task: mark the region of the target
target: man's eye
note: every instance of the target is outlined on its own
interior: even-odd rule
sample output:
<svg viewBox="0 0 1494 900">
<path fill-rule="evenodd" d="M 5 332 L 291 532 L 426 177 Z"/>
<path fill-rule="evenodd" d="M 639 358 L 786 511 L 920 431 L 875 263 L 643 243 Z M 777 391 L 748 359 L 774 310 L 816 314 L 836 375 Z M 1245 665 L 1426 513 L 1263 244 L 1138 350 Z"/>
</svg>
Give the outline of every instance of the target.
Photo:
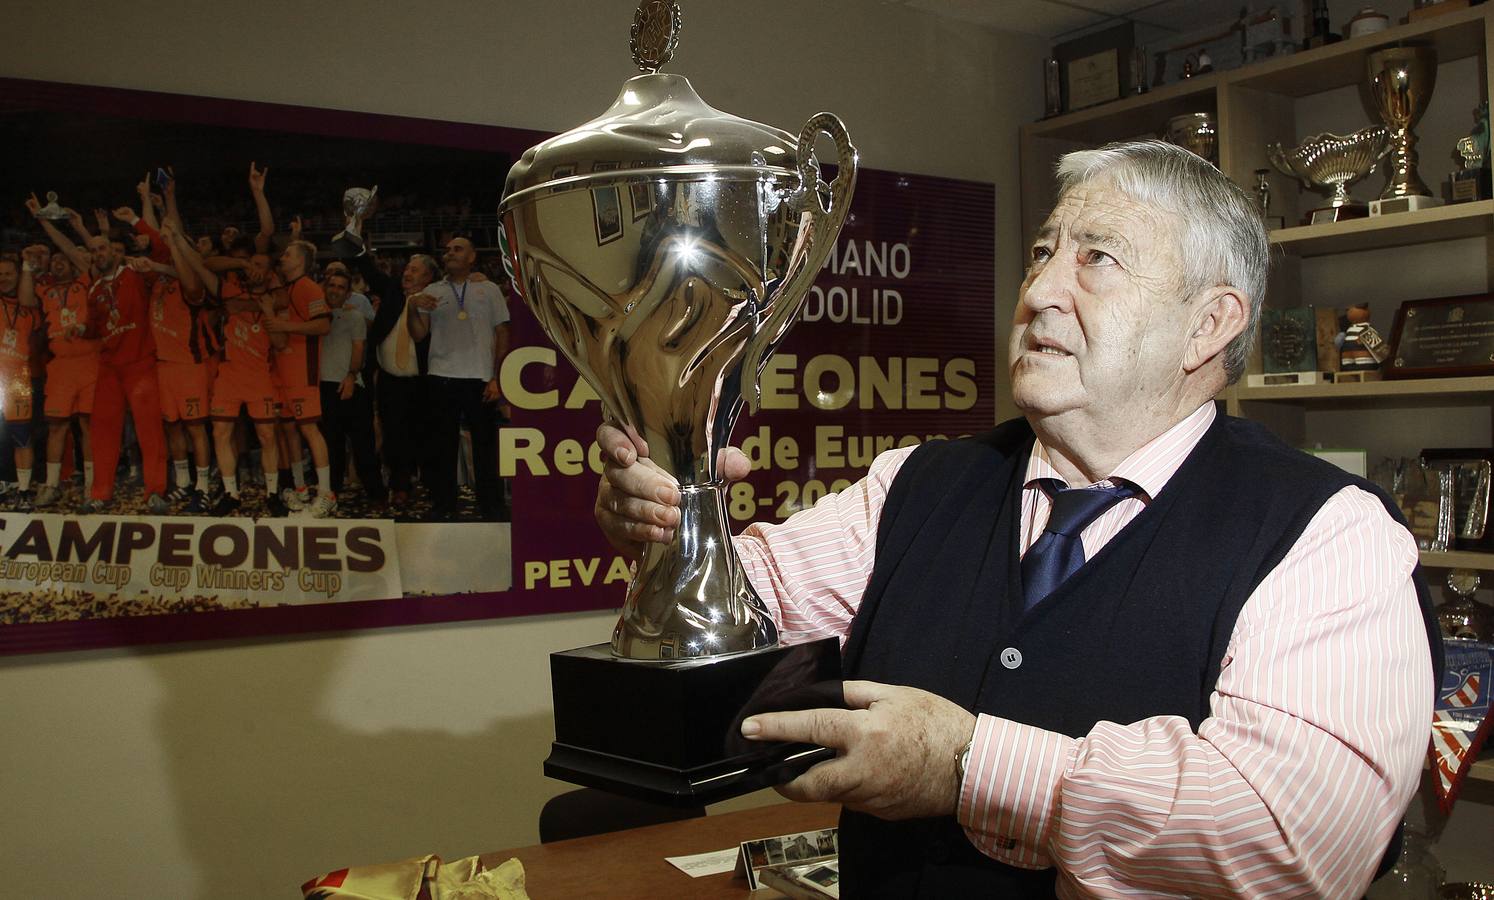
<svg viewBox="0 0 1494 900">
<path fill-rule="evenodd" d="M 1085 264 L 1090 265 L 1111 265 L 1116 262 L 1114 258 L 1105 252 L 1097 250 L 1089 250 L 1084 253 Z"/>
<path fill-rule="evenodd" d="M 1035 263 L 1045 262 L 1051 257 L 1052 253 L 1050 249 L 1044 246 L 1037 246 L 1032 248 L 1031 253 L 1031 260 Z"/>
</svg>

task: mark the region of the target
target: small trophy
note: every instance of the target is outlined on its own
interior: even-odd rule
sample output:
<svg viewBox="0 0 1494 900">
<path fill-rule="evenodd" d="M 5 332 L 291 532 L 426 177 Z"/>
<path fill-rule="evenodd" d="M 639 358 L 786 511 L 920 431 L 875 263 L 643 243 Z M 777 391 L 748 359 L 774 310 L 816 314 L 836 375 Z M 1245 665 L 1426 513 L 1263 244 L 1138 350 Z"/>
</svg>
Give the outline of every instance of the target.
<svg viewBox="0 0 1494 900">
<path fill-rule="evenodd" d="M 1489 199 L 1491 195 L 1490 183 L 1488 102 L 1484 103 L 1474 110 L 1475 126 L 1470 134 L 1459 139 L 1456 144 L 1457 155 L 1462 166 L 1451 174 L 1450 199 L 1455 203 Z"/>
<path fill-rule="evenodd" d="M 551 777 L 665 803 L 703 804 L 785 781 L 832 752 L 810 744 L 754 744 L 739 737 L 740 721 L 756 711 L 841 705 L 839 642 L 833 638 L 780 647 L 777 626 L 752 585 L 732 544 L 719 457 L 744 406 L 758 406 L 760 372 L 795 320 L 848 215 L 859 159 L 841 121 L 830 113 L 817 113 L 795 135 L 713 109 L 682 76 L 659 71 L 674 55 L 681 14 L 674 0 L 641 0 L 632 29 L 633 60 L 642 72 L 625 83 L 615 103 L 598 118 L 527 150 L 508 173 L 499 212 L 519 290 L 544 331 L 599 396 L 608 419 L 646 439 L 654 463 L 677 480 L 682 500 L 675 540 L 647 545 L 610 641 L 550 655 L 556 738 L 544 771 Z M 834 179 L 824 182 L 813 146 L 821 133 L 833 139 L 837 155 Z"/>
<path fill-rule="evenodd" d="M 343 196 L 343 210 L 345 218 L 345 228 L 332 237 L 330 251 L 335 258 L 348 259 L 361 255 L 365 251 L 366 245 L 361 231 L 364 220 L 371 214 L 375 206 L 378 187 L 376 184 L 372 189 L 353 187 L 346 190 Z"/>
<path fill-rule="evenodd" d="M 1218 130 L 1214 114 L 1207 112 L 1198 112 L 1175 116 L 1168 120 L 1163 136 L 1166 141 L 1186 149 L 1208 161 L 1217 165 Z"/>
<path fill-rule="evenodd" d="M 1480 583 L 1480 577 L 1476 571 L 1468 569 L 1454 569 L 1449 572 L 1446 583 L 1453 594 L 1453 598 L 1435 608 L 1440 630 L 1445 638 L 1486 642 L 1494 641 L 1494 610 L 1474 600 L 1474 594 Z"/>
<path fill-rule="evenodd" d="M 1285 221 L 1283 216 L 1271 214 L 1271 190 L 1268 178 L 1270 170 L 1265 168 L 1253 170 L 1257 180 L 1256 187 L 1256 199 L 1268 231 L 1285 228 Z"/>
<path fill-rule="evenodd" d="M 70 212 L 58 203 L 58 194 L 54 191 L 48 191 L 46 195 L 47 203 L 39 209 L 35 215 L 36 218 L 52 220 L 66 220 L 70 218 Z"/>
</svg>

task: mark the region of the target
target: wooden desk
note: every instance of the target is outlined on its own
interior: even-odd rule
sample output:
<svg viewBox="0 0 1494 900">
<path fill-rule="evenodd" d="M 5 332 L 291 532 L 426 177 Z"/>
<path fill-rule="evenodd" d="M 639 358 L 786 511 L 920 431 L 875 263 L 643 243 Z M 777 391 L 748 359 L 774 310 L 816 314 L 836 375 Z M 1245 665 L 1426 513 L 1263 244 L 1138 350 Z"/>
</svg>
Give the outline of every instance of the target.
<svg viewBox="0 0 1494 900">
<path fill-rule="evenodd" d="M 743 881 L 734 881 L 730 873 L 692 878 L 665 861 L 665 857 L 703 853 L 733 847 L 746 840 L 831 827 L 837 824 L 840 806 L 828 803 L 806 804 L 786 803 L 577 839 L 492 852 L 481 856 L 485 867 L 494 867 L 511 858 L 518 858 L 525 868 L 527 891 L 533 900 L 591 897 L 750 897 Z"/>
</svg>

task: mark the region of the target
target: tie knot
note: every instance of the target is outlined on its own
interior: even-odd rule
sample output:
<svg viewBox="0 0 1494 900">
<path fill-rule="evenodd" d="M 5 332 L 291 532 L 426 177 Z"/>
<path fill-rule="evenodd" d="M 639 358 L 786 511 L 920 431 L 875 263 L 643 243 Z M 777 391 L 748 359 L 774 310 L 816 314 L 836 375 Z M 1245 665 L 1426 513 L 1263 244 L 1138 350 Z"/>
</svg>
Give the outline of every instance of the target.
<svg viewBox="0 0 1494 900">
<path fill-rule="evenodd" d="M 1051 496 L 1052 508 L 1045 531 L 1075 537 L 1091 522 L 1112 506 L 1122 500 L 1136 495 L 1137 490 L 1134 486 L 1124 483 L 1112 488 L 1088 488 L 1068 489 L 1055 479 L 1043 479 L 1042 488 Z"/>
</svg>

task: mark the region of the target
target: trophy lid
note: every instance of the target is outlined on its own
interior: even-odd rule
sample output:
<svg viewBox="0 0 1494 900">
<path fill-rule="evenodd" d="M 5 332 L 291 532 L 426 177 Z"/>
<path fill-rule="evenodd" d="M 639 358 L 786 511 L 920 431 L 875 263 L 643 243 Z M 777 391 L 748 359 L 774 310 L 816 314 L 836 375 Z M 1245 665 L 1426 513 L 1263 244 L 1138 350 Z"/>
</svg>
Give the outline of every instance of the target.
<svg viewBox="0 0 1494 900">
<path fill-rule="evenodd" d="M 769 174 L 797 177 L 796 138 L 783 130 L 725 113 L 706 104 L 683 76 L 657 71 L 670 59 L 677 41 L 680 13 L 674 0 L 642 0 L 635 16 L 632 45 L 634 60 L 643 73 L 626 81 L 613 105 L 597 118 L 530 148 L 508 172 L 500 209 L 505 210 L 542 193 L 593 187 L 641 178 L 714 176 L 755 179 Z"/>
</svg>

